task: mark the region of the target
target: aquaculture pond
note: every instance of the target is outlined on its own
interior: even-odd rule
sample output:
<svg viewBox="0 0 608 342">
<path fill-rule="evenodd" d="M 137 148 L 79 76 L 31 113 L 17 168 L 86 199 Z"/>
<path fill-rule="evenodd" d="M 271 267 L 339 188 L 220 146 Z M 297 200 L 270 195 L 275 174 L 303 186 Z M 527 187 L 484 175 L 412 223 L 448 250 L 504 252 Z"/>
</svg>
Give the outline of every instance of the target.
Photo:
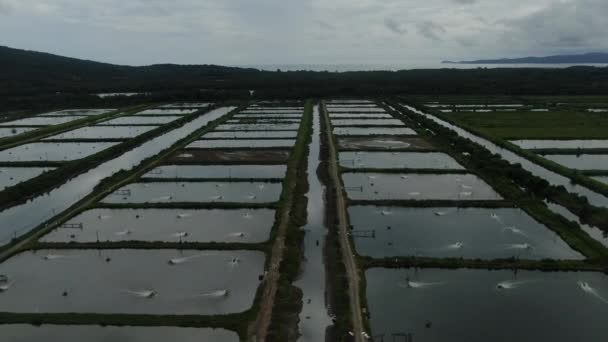
<svg viewBox="0 0 608 342">
<path fill-rule="evenodd" d="M 332 126 L 406 126 L 403 122 L 397 119 L 332 119 Z"/>
<path fill-rule="evenodd" d="M 430 143 L 423 139 L 418 137 L 404 137 L 396 136 L 392 137 L 388 136 L 382 137 L 340 137 L 338 141 L 341 149 L 358 149 L 362 150 L 369 149 L 384 149 L 388 150 L 395 149 L 413 149 L 426 150 L 434 148 Z"/>
<path fill-rule="evenodd" d="M 225 202 L 248 203 L 260 203 L 275 202 L 279 199 L 282 185 L 278 183 L 246 182 L 160 182 L 156 183 L 153 182 L 149 183 L 133 183 L 122 188 L 105 198 L 102 202 L 111 203 L 169 203 L 192 202 Z"/>
<path fill-rule="evenodd" d="M 510 142 L 524 149 L 587 149 L 608 148 L 608 140 L 516 140 Z"/>
<path fill-rule="evenodd" d="M 400 174 L 364 173 L 344 173 L 342 177 L 349 198 L 355 200 L 379 200 L 398 199 L 421 200 L 497 200 L 502 199 L 490 186 L 476 176 L 469 174 L 462 175 L 458 174 Z"/>
<path fill-rule="evenodd" d="M 174 129 L 164 134 L 154 138 L 131 150 L 127 151 L 117 158 L 107 161 L 92 169 L 69 180 L 65 183 L 49 192 L 38 196 L 25 203 L 0 211 L 0 244 L 8 244 L 13 237 L 22 235 L 66 209 L 90 193 L 101 180 L 123 170 L 130 170 L 144 160 L 166 149 L 212 121 L 221 117 L 232 111 L 236 107 L 221 107 L 199 117 L 179 128 Z"/>
<path fill-rule="evenodd" d="M 38 129 L 39 128 L 29 127 L 24 127 L 4 128 L 0 127 L 0 138 L 12 137 L 13 136 L 20 134 Z"/>
<path fill-rule="evenodd" d="M 543 155 L 544 158 L 548 159 L 564 166 L 572 169 L 583 170 L 608 170 L 608 154 L 592 154 L 570 155 L 548 154 L 550 155 Z"/>
<path fill-rule="evenodd" d="M 298 133 L 297 131 L 220 131 L 216 132 L 211 132 L 206 134 L 202 136 L 202 138 L 209 139 L 223 139 L 227 138 L 240 139 L 265 139 L 269 138 L 278 139 L 283 139 L 296 138 Z"/>
<path fill-rule="evenodd" d="M 29 161 L 67 161 L 81 159 L 101 151 L 117 144 L 116 142 L 56 142 L 41 142 L 37 143 L 32 143 L 21 145 L 15 147 L 0 151 L 0 161 L 10 162 Z"/>
<path fill-rule="evenodd" d="M 43 140 L 63 140 L 68 139 L 80 140 L 111 139 L 127 139 L 132 138 L 157 128 L 157 126 L 87 126 L 89 127 L 84 127 L 73 130 L 49 137 Z"/>
<path fill-rule="evenodd" d="M 185 103 L 175 103 L 163 105 L 159 106 L 159 108 L 202 108 L 207 107 L 213 104 L 214 103 L 198 102 L 189 103 L 183 102 Z"/>
<path fill-rule="evenodd" d="M 353 136 L 362 135 L 416 135 L 416 132 L 410 128 L 402 127 L 397 128 L 385 127 L 374 128 L 354 127 L 335 127 L 332 132 L 336 135 L 355 135 Z"/>
<path fill-rule="evenodd" d="M 464 167 L 457 163 L 453 158 L 446 154 L 437 152 L 362 152 L 339 152 L 340 166 L 350 168 L 367 168 L 390 169 L 432 169 L 455 170 L 464 170 Z"/>
<path fill-rule="evenodd" d="M 302 120 L 298 118 L 299 119 L 270 118 L 266 119 L 262 118 L 252 118 L 243 117 L 235 119 L 227 120 L 226 123 L 231 124 L 287 124 L 298 123 Z"/>
<path fill-rule="evenodd" d="M 0 122 L 0 126 L 43 126 L 56 125 L 65 123 L 84 118 L 87 116 L 74 116 L 52 117 L 47 117 L 35 116 L 32 117 L 16 120 L 4 122 Z"/>
<path fill-rule="evenodd" d="M 367 293 L 372 333 L 375 336 L 383 334 L 388 337 L 394 334 L 411 334 L 414 341 L 451 341 L 474 342 L 499 341 L 603 341 L 608 339 L 608 326 L 602 318 L 608 316 L 608 283 L 605 275 L 598 273 L 572 272 L 496 271 L 477 270 L 405 269 L 388 269 L 374 268 L 366 271 Z"/>
<path fill-rule="evenodd" d="M 561 215 L 569 220 L 576 222 L 581 228 L 584 231 L 592 238 L 596 240 L 606 247 L 608 247 L 608 232 L 602 230 L 594 226 L 582 223 L 579 217 L 571 212 L 565 207 L 561 206 L 561 205 L 545 201 L 545 203 L 550 210 L 555 213 Z"/>
<path fill-rule="evenodd" d="M 349 208 L 350 221 L 353 226 L 353 232 L 356 249 L 359 254 L 376 258 L 399 256 L 454 257 L 490 259 L 515 257 L 525 259 L 584 259 L 582 255 L 572 249 L 553 232 L 533 219 L 520 209 L 508 208 L 414 208 L 394 207 L 354 206 Z"/>
<path fill-rule="evenodd" d="M 221 130 L 226 131 L 250 131 L 257 130 L 261 131 L 284 130 L 292 130 L 297 131 L 299 127 L 299 124 L 222 124 L 217 127 L 216 130 L 221 131 Z"/>
<path fill-rule="evenodd" d="M 240 114 L 238 113 L 234 115 L 234 118 L 240 119 L 243 118 L 252 118 L 271 119 L 298 119 L 302 117 L 302 114 L 268 114 L 270 113 L 262 114 Z"/>
<path fill-rule="evenodd" d="M 159 116 L 168 115 L 186 115 L 191 114 L 198 111 L 200 109 L 180 109 L 174 108 L 168 109 L 158 108 L 156 109 L 150 109 L 142 111 L 137 113 L 137 115 L 161 115 Z"/>
<path fill-rule="evenodd" d="M 330 113 L 329 115 L 332 120 L 337 119 L 355 119 L 359 120 L 364 119 L 390 119 L 394 118 L 389 114 L 381 113 L 346 113 L 348 114 L 341 113 L 343 114 Z"/>
<path fill-rule="evenodd" d="M 146 178 L 159 178 L 163 179 L 182 178 L 221 178 L 254 179 L 258 178 L 265 179 L 281 179 L 285 176 L 286 170 L 286 165 L 166 165 L 154 169 L 145 175 Z"/>
<path fill-rule="evenodd" d="M 295 145 L 295 140 L 279 139 L 257 140 L 235 139 L 229 140 L 198 140 L 187 146 L 187 148 L 209 148 L 207 149 L 216 148 L 267 148 L 282 147 L 289 148 Z"/>
<path fill-rule="evenodd" d="M 8 276 L 10 286 L 0 297 L 0 311 L 5 312 L 34 313 L 95 313 L 209 315 L 241 312 L 251 307 L 259 282 L 259 277 L 264 271 L 265 253 L 253 251 L 146 250 L 43 250 L 23 252 L 0 264 L 0 274 Z"/>
<path fill-rule="evenodd" d="M 238 335 L 234 332 L 222 329 L 166 327 L 145 327 L 127 326 L 123 327 L 87 325 L 44 325 L 38 326 L 22 324 L 6 324 L 0 326 L 0 334 L 5 342 L 28 342 L 51 341 L 71 342 L 98 341 L 129 342 L 164 342 L 168 341 L 191 342 L 209 341 L 218 342 L 239 342 Z"/>
<path fill-rule="evenodd" d="M 386 112 L 383 108 L 373 107 L 335 107 L 331 108 L 328 108 L 328 112 L 333 113 L 386 113 Z"/>
<path fill-rule="evenodd" d="M 597 206 L 608 207 L 608 197 L 593 191 L 585 187 L 572 183 L 570 179 L 566 177 L 551 171 L 531 161 L 476 135 L 469 132 L 457 126 L 451 124 L 432 115 L 427 114 L 410 106 L 404 105 L 405 108 L 412 112 L 434 121 L 440 125 L 450 129 L 462 137 L 479 144 L 494 153 L 498 154 L 504 159 L 514 164 L 520 164 L 526 170 L 530 172 L 534 175 L 546 180 L 552 185 L 563 186 L 570 192 L 587 197 L 590 203 Z"/>
<path fill-rule="evenodd" d="M 44 242 L 51 242 L 142 241 L 152 241 L 175 242 L 183 241 L 194 242 L 232 242 L 255 243 L 263 242 L 268 239 L 274 220 L 274 210 L 266 209 L 90 209 L 76 216 L 41 239 Z"/>
<path fill-rule="evenodd" d="M 160 125 L 172 122 L 180 118 L 177 116 L 126 116 L 98 123 L 97 125 L 136 125 Z"/>
<path fill-rule="evenodd" d="M 65 110 L 57 111 L 41 114 L 38 116 L 90 116 L 104 114 L 117 109 L 69 109 Z"/>
<path fill-rule="evenodd" d="M 52 170 L 54 168 L 28 167 L 0 167 L 0 191 L 6 188 L 28 180 L 36 177 L 40 175 L 45 172 Z"/>
</svg>

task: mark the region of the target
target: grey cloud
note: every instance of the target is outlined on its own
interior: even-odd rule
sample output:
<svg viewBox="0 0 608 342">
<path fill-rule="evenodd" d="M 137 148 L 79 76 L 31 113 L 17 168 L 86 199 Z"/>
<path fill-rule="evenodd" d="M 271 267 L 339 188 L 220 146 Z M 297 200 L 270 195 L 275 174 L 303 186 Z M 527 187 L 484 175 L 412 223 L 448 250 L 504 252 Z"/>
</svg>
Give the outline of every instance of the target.
<svg viewBox="0 0 608 342">
<path fill-rule="evenodd" d="M 402 35 L 407 33 L 407 29 L 404 26 L 393 19 L 388 17 L 384 19 L 384 24 L 388 29 L 394 33 Z"/>
<path fill-rule="evenodd" d="M 608 40 L 605 33 L 605 29 L 608 25 L 608 19 L 606 15 L 608 11 L 608 2 L 604 0 L 580 0 L 576 1 L 553 3 L 547 7 L 519 19 L 504 21 L 504 23 L 509 30 L 507 34 L 513 40 L 529 44 L 538 44 L 542 46 L 556 48 L 570 48 L 591 47 L 591 49 L 604 48 L 608 45 Z"/>
<path fill-rule="evenodd" d="M 445 28 L 440 25 L 435 23 L 431 21 L 424 21 L 416 25 L 417 27 L 418 33 L 428 39 L 435 40 L 441 40 L 440 35 L 446 32 Z"/>
<path fill-rule="evenodd" d="M 476 3 L 476 0 L 452 0 L 455 2 L 461 4 L 472 4 Z"/>
<path fill-rule="evenodd" d="M 314 21 L 317 25 L 323 29 L 328 30 L 332 30 L 332 31 L 336 29 L 337 28 L 333 25 L 322 20 L 314 20 Z"/>
<path fill-rule="evenodd" d="M 0 1 L 0 14 L 10 14 L 11 10 L 12 12 L 12 7 L 7 3 L 1 0 Z"/>
</svg>

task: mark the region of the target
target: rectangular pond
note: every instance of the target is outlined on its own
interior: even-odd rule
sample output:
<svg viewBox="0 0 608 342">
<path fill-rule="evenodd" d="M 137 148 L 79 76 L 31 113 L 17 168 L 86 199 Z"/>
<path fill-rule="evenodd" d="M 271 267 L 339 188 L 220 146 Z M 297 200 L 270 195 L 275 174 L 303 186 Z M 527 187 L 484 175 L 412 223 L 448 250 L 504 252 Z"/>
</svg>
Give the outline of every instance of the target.
<svg viewBox="0 0 608 342">
<path fill-rule="evenodd" d="M 272 114 L 268 113 L 264 114 L 242 114 L 238 113 L 240 114 L 235 114 L 233 117 L 238 119 L 243 118 L 264 118 L 268 119 L 272 118 L 283 119 L 298 119 L 302 117 L 302 114 Z"/>
<path fill-rule="evenodd" d="M 341 113 L 343 114 L 337 113 L 332 113 L 328 115 L 332 120 L 337 119 L 357 119 L 361 120 L 362 119 L 390 119 L 394 118 L 389 114 L 385 113 L 345 113 L 347 114 Z"/>
<path fill-rule="evenodd" d="M 333 126 L 406 126 L 401 120 L 395 119 L 332 119 L 331 121 Z"/>
<path fill-rule="evenodd" d="M 123 327 L 111 326 L 83 325 L 44 325 L 38 326 L 22 324 L 2 324 L 0 328 L 0 334 L 5 342 L 38 342 L 42 341 L 75 342 L 113 341 L 118 342 L 164 342 L 168 341 L 193 342 L 207 341 L 220 342 L 239 342 L 238 335 L 234 332 L 223 329 L 166 327 L 145 327 L 127 326 Z"/>
<path fill-rule="evenodd" d="M 225 138 L 242 139 L 257 139 L 276 138 L 283 139 L 296 138 L 298 133 L 297 131 L 219 131 L 215 132 L 210 132 L 202 136 L 202 138 L 209 139 L 221 139 Z"/>
<path fill-rule="evenodd" d="M 608 170 L 608 154 L 592 154 L 570 155 L 548 154 L 550 155 L 543 155 L 543 157 L 547 159 L 555 162 L 569 168 L 579 170 Z"/>
<path fill-rule="evenodd" d="M 403 256 L 417 256 L 447 258 L 459 257 L 473 259 L 491 259 L 515 257 L 525 259 L 585 259 L 582 255 L 571 248 L 555 233 L 536 221 L 520 209 L 508 208 L 415 208 L 364 206 L 354 206 L 349 208 L 350 221 L 354 231 L 373 231 L 375 237 L 354 237 L 357 252 L 361 255 L 377 258 Z"/>
<path fill-rule="evenodd" d="M 180 118 L 177 116 L 126 116 L 106 121 L 101 122 L 96 125 L 161 125 L 172 122 Z"/>
<path fill-rule="evenodd" d="M 510 142 L 524 149 L 589 149 L 608 148 L 608 140 L 516 140 Z"/>
<path fill-rule="evenodd" d="M 178 242 L 182 241 L 193 242 L 225 242 L 260 243 L 267 240 L 274 222 L 275 211 L 267 209 L 116 209 L 92 209 L 79 214 L 40 239 L 46 242 L 146 241 Z"/>
<path fill-rule="evenodd" d="M 606 184 L 608 184 L 608 176 L 598 176 L 594 177 L 591 177 L 594 179 L 598 181 L 602 182 Z"/>
<path fill-rule="evenodd" d="M 404 137 L 396 136 L 392 137 L 388 136 L 382 137 L 340 137 L 338 141 L 341 149 L 358 149 L 362 150 L 371 149 L 384 149 L 388 150 L 395 149 L 411 149 L 426 150 L 434 148 L 429 142 L 419 137 Z"/>
<path fill-rule="evenodd" d="M 159 106 L 159 108 L 202 108 L 207 107 L 213 104 L 214 103 L 198 102 L 189 103 L 191 102 L 185 102 L 183 103 L 175 103 L 163 105 Z"/>
<path fill-rule="evenodd" d="M 289 148 L 294 146 L 296 140 L 280 139 L 255 140 L 239 139 L 231 139 L 229 140 L 198 140 L 187 146 L 187 148 L 200 148 L 204 149 L 225 148 L 282 148 L 280 147 Z"/>
<path fill-rule="evenodd" d="M 69 109 L 65 110 L 57 111 L 41 114 L 38 116 L 88 116 L 99 115 L 110 112 L 117 109 Z"/>
<path fill-rule="evenodd" d="M 274 118 L 265 119 L 263 118 L 255 118 L 239 117 L 241 118 L 227 120 L 226 123 L 231 124 L 287 124 L 300 123 L 302 119 L 296 118 L 298 119 Z"/>
<path fill-rule="evenodd" d="M 498 200 L 503 199 L 489 185 L 475 175 L 467 174 L 463 175 L 457 174 L 400 174 L 364 173 L 344 173 L 342 176 L 349 198 L 355 200 L 397 200 L 401 199 L 406 200 Z"/>
<path fill-rule="evenodd" d="M 200 109 L 182 109 L 174 108 L 168 109 L 159 108 L 155 109 L 150 109 L 135 113 L 138 115 L 161 115 L 159 116 L 168 115 L 186 115 L 191 114 L 198 111 Z"/>
<path fill-rule="evenodd" d="M 339 152 L 340 165 L 349 168 L 367 168 L 390 169 L 431 169 L 454 170 L 464 170 L 464 168 L 450 156 L 444 153 L 434 152 L 367 152 L 362 151 L 358 152 Z"/>
<path fill-rule="evenodd" d="M 379 135 L 416 135 L 416 132 L 410 128 L 402 127 L 397 128 L 385 127 L 374 128 L 352 127 L 335 127 L 332 132 L 336 135 L 349 135 L 356 136 Z"/>
<path fill-rule="evenodd" d="M 68 143 L 56 142 L 41 142 L 39 143 L 32 143 L 21 145 L 1 151 L 0 152 L 0 161 L 10 162 L 29 161 L 67 161 L 81 159 L 118 144 L 115 142 L 74 142 Z"/>
<path fill-rule="evenodd" d="M 233 178 L 240 179 L 281 179 L 285 177 L 286 169 L 286 165 L 166 165 L 155 168 L 143 176 L 149 178 L 171 179 L 184 178 L 202 179 L 205 178 L 224 178 L 229 179 Z"/>
<path fill-rule="evenodd" d="M 328 108 L 328 112 L 331 113 L 386 113 L 386 112 L 383 108 L 375 107 L 335 107 L 331 108 Z"/>
<path fill-rule="evenodd" d="M 0 273 L 8 277 L 10 286 L 0 297 L 0 311 L 5 312 L 28 313 L 78 313 L 203 315 L 237 313 L 251 308 L 259 282 L 259 277 L 264 271 L 265 256 L 262 252 L 245 251 L 146 250 L 48 250 L 28 251 L 14 256 L 0 264 Z"/>
<path fill-rule="evenodd" d="M 4 127 L 5 128 L 0 127 L 0 138 L 12 137 L 13 136 L 38 129 L 39 128 L 29 127 L 10 127 L 12 128 Z"/>
<path fill-rule="evenodd" d="M 54 168 L 27 167 L 0 167 L 0 191 L 8 187 L 13 186 L 19 183 L 29 180 L 38 176 L 45 172 L 52 170 Z"/>
<path fill-rule="evenodd" d="M 278 130 L 292 130 L 297 131 L 299 127 L 299 124 L 222 124 L 217 127 L 216 130 L 231 131 L 235 131 L 239 130 L 244 131 L 252 131 L 257 130 L 261 131 Z"/>
<path fill-rule="evenodd" d="M 87 116 L 73 116 L 51 117 L 47 117 L 35 116 L 32 117 L 16 120 L 4 122 L 0 122 L 0 126 L 45 126 L 62 124 L 84 118 Z"/>
<path fill-rule="evenodd" d="M 105 198 L 102 202 L 109 203 L 171 203 L 194 202 L 208 203 L 217 202 L 254 203 L 267 203 L 279 201 L 282 185 L 275 183 L 246 182 L 148 182 L 146 183 L 136 183 L 130 184 L 122 188 Z"/>
<path fill-rule="evenodd" d="M 159 126 L 88 126 L 69 131 L 43 139 L 46 140 L 60 140 L 69 139 L 80 140 L 111 139 L 129 139 L 157 128 Z"/>
<path fill-rule="evenodd" d="M 402 269 L 390 269 L 374 268 L 366 271 L 367 293 L 372 335 L 411 334 L 413 340 L 419 342 L 442 341 L 470 342 L 505 341 L 608 341 L 608 328 L 604 319 L 608 313 L 608 282 L 605 275 L 598 273 L 575 272 L 493 271 L 478 270 Z"/>
</svg>

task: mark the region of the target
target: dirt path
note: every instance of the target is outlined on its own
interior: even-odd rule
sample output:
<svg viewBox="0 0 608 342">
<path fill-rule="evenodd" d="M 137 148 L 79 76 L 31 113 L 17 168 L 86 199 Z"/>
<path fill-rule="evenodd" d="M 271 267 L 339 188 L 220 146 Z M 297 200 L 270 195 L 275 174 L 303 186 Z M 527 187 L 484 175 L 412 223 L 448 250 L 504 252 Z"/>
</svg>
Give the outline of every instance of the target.
<svg viewBox="0 0 608 342">
<path fill-rule="evenodd" d="M 363 336 L 363 322 L 361 310 L 360 295 L 360 280 L 359 271 L 356 261 L 349 239 L 349 233 L 347 208 L 343 194 L 342 184 L 340 180 L 339 169 L 337 163 L 337 153 L 331 130 L 327 130 L 329 146 L 329 162 L 330 176 L 335 187 L 337 195 L 337 203 L 340 241 L 343 260 L 349 280 L 349 294 L 351 310 L 352 315 L 351 320 L 353 325 L 354 341 L 359 342 L 367 341 Z M 323 117 L 326 123 L 326 127 L 330 127 L 330 122 L 325 108 L 322 109 Z"/>
</svg>

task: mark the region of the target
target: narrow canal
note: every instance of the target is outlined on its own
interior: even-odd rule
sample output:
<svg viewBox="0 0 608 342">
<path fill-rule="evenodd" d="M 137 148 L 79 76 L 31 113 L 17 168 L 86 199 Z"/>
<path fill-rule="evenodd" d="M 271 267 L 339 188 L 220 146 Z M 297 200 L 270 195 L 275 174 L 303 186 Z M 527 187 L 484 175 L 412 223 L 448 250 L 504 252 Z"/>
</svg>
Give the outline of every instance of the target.
<svg viewBox="0 0 608 342">
<path fill-rule="evenodd" d="M 325 341 L 326 330 L 332 323 L 328 310 L 328 304 L 326 286 L 326 277 L 324 259 L 324 247 L 327 233 L 327 229 L 324 223 L 325 211 L 325 189 L 317 175 L 317 169 L 320 163 L 320 120 L 318 107 L 314 107 L 313 118 L 313 132 L 308 159 L 308 173 L 309 191 L 306 195 L 308 199 L 307 214 L 307 224 L 304 228 L 305 232 L 304 245 L 305 250 L 304 254 L 303 271 L 300 279 L 294 284 L 303 291 L 303 307 L 300 317 L 299 330 L 301 334 L 299 341 L 310 342 Z"/>
</svg>

